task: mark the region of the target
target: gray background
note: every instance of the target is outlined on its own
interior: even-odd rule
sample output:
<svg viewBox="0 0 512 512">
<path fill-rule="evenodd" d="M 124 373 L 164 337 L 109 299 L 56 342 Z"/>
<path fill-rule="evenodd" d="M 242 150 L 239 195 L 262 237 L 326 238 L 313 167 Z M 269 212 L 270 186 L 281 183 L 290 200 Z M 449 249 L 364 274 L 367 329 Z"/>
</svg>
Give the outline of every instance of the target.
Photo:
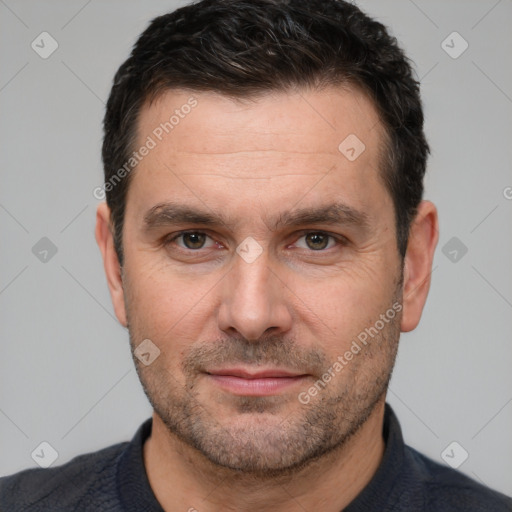
<svg viewBox="0 0 512 512">
<path fill-rule="evenodd" d="M 75 456 L 131 437 L 138 426 L 152 412 L 138 382 L 129 353 L 127 334 L 114 318 L 100 257 L 93 235 L 96 201 L 91 190 L 102 183 L 100 155 L 102 117 L 113 74 L 151 18 L 185 3 L 169 1 L 0 1 L 0 34 L 1 42 L 0 103 L 1 168 L 0 211 L 1 243 L 0 308 L 1 350 L 0 371 L 0 475 L 36 465 L 30 454 L 44 440 L 58 451 L 57 465 Z M 441 452 L 455 440 L 470 454 L 459 470 L 512 496 L 512 340 L 512 229 L 512 172 L 512 74 L 510 65 L 512 6 L 511 0 L 429 0 L 365 1 L 359 5 L 391 27 L 415 63 L 421 81 L 426 115 L 426 129 L 433 151 L 429 164 L 426 196 L 438 205 L 441 223 L 440 242 L 435 258 L 431 294 L 419 329 L 403 336 L 389 397 L 401 421 L 407 442 L 442 463 Z M 42 59 L 30 46 L 43 30 L 49 32 L 60 46 L 48 59 Z M 455 30 L 469 43 L 469 48 L 455 60 L 440 45 Z M 48 237 L 59 251 L 42 263 L 31 250 L 42 237 Z M 453 51 L 461 48 L 461 39 L 447 39 Z M 469 250 L 462 258 L 461 243 Z"/>
</svg>

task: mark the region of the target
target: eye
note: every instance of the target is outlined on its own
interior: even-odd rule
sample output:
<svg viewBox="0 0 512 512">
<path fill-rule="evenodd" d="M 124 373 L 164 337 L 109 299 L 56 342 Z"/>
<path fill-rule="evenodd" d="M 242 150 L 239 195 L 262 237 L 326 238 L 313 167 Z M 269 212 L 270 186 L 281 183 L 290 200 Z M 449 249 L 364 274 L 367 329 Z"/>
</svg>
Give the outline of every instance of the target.
<svg viewBox="0 0 512 512">
<path fill-rule="evenodd" d="M 184 232 L 174 236 L 167 243 L 176 242 L 176 245 L 184 249 L 195 250 L 212 247 L 216 244 L 209 236 L 202 232 L 191 231 L 189 232 Z M 210 243 L 206 245 L 209 239 Z"/>
<path fill-rule="evenodd" d="M 309 249 L 315 251 L 320 251 L 331 248 L 337 244 L 336 240 L 333 236 L 323 232 L 309 232 L 298 239 L 295 245 L 301 248 Z M 304 240 L 304 242 L 300 241 Z"/>
</svg>

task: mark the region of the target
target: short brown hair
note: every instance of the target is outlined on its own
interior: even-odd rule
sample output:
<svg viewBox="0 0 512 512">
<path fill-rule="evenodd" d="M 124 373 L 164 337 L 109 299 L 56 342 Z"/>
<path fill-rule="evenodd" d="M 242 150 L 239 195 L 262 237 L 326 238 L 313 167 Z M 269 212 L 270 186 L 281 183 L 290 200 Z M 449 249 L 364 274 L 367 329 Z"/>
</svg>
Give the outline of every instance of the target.
<svg viewBox="0 0 512 512">
<path fill-rule="evenodd" d="M 423 115 L 418 82 L 414 79 L 410 63 L 397 43 L 382 24 L 372 19 L 351 3 L 340 0 L 203 0 L 154 19 L 138 39 L 129 58 L 121 65 L 115 76 L 104 119 L 104 139 L 102 153 L 106 184 L 130 158 L 136 138 L 138 116 L 143 105 L 167 89 L 182 88 L 198 91 L 213 91 L 233 97 L 247 97 L 267 91 L 285 90 L 299 86 L 316 87 L 327 85 L 352 84 L 365 91 L 374 102 L 386 131 L 387 141 L 382 173 L 387 188 L 394 202 L 398 250 L 403 258 L 406 252 L 409 228 L 423 193 L 423 181 L 429 149 L 423 130 Z M 107 191 L 106 198 L 111 211 L 115 246 L 121 265 L 123 261 L 122 236 L 126 197 L 132 172 Z"/>
</svg>

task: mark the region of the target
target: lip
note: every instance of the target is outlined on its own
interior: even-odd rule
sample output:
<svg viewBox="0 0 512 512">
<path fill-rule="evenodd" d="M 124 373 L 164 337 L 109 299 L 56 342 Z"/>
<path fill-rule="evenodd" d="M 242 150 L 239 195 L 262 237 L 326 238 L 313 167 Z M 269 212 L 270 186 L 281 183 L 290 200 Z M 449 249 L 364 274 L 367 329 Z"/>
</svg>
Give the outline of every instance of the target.
<svg viewBox="0 0 512 512">
<path fill-rule="evenodd" d="M 242 368 L 227 368 L 212 370 L 206 372 L 207 377 L 214 383 L 226 391 L 236 395 L 247 396 L 267 396 L 280 394 L 289 388 L 298 385 L 309 375 L 296 373 L 285 369 L 269 369 L 254 371 Z"/>
</svg>

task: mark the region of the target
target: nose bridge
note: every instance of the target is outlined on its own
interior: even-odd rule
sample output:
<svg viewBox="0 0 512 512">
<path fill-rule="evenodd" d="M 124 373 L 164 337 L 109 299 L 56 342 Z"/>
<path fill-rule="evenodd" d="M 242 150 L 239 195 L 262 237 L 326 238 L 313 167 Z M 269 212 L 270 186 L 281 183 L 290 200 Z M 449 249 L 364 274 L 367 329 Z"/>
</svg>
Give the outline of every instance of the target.
<svg viewBox="0 0 512 512">
<path fill-rule="evenodd" d="M 268 300 L 269 288 L 269 272 L 268 263 L 265 258 L 260 258 L 260 261 L 256 261 L 249 263 L 242 261 L 238 261 L 236 265 L 236 269 L 233 276 L 234 296 L 238 300 L 242 302 L 256 305 L 259 302 L 266 304 Z"/>
<path fill-rule="evenodd" d="M 219 327 L 223 330 L 235 329 L 247 339 L 254 340 L 259 338 L 264 332 L 270 328 L 285 330 L 289 328 L 291 319 L 285 300 L 283 289 L 271 268 L 271 262 L 266 251 L 262 251 L 258 256 L 244 259 L 244 248 L 242 243 L 237 252 L 240 252 L 233 263 L 233 267 L 226 277 L 224 285 L 222 302 L 219 313 Z M 244 247 L 250 251 L 255 249 L 250 247 Z"/>
</svg>

